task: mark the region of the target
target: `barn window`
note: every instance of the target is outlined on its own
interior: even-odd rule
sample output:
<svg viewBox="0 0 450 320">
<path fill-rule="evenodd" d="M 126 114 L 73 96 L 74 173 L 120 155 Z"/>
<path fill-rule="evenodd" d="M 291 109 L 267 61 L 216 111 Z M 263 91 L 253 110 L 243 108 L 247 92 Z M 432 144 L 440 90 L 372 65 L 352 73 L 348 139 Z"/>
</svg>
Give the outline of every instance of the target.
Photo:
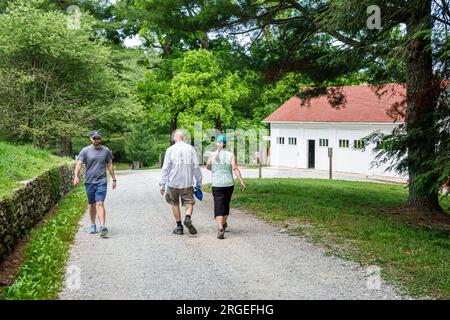
<svg viewBox="0 0 450 320">
<path fill-rule="evenodd" d="M 277 137 L 277 144 L 284 144 L 284 137 Z"/>
<path fill-rule="evenodd" d="M 289 137 L 288 140 L 288 144 L 291 145 L 297 145 L 297 138 L 293 137 Z"/>
<path fill-rule="evenodd" d="M 344 148 L 349 148 L 349 140 L 340 139 L 339 142 L 339 147 Z"/>
<path fill-rule="evenodd" d="M 365 148 L 365 144 L 363 140 L 354 140 L 354 145 L 353 143 L 354 149 L 363 149 Z"/>
<path fill-rule="evenodd" d="M 327 139 L 319 139 L 319 146 L 324 147 L 328 147 L 329 145 L 329 140 Z"/>
</svg>

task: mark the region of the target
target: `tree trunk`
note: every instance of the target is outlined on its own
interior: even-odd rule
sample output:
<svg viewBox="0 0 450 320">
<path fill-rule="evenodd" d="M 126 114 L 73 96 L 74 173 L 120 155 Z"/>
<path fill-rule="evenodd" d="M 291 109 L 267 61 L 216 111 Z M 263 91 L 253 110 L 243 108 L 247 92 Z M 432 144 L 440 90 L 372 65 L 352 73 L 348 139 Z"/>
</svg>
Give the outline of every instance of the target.
<svg viewBox="0 0 450 320">
<path fill-rule="evenodd" d="M 63 137 L 65 138 L 61 138 L 61 149 L 60 151 L 62 156 L 66 156 L 71 157 L 72 155 L 72 141 L 70 137 Z"/>
<path fill-rule="evenodd" d="M 209 50 L 209 39 L 207 33 L 206 33 L 204 37 L 200 39 L 202 49 Z"/>
<path fill-rule="evenodd" d="M 409 191 L 407 205 L 417 208 L 440 209 L 438 199 L 438 193 L 429 191 L 433 189 L 432 181 L 424 182 L 430 184 L 429 188 L 425 187 L 418 188 L 417 183 L 417 177 L 431 169 L 427 163 L 431 163 L 435 156 L 436 133 L 433 129 L 433 115 L 435 107 L 435 91 L 433 87 L 433 80 L 431 42 L 427 35 L 416 36 L 407 49 L 406 69 L 407 83 L 407 123 L 408 145 Z M 412 13 L 407 25 L 408 35 L 411 37 L 419 31 L 431 30 L 431 0 L 426 0 L 421 3 L 422 8 Z"/>
<path fill-rule="evenodd" d="M 174 134 L 177 129 L 177 123 L 178 115 L 177 113 L 171 121 L 170 128 L 170 145 L 172 145 L 174 144 L 173 137 Z"/>
<path fill-rule="evenodd" d="M 215 124 L 216 133 L 217 132 L 221 132 L 222 130 L 221 120 L 220 119 L 216 119 Z"/>
<path fill-rule="evenodd" d="M 132 161 L 132 170 L 136 170 L 140 168 L 141 167 L 140 165 L 140 161 Z"/>
</svg>

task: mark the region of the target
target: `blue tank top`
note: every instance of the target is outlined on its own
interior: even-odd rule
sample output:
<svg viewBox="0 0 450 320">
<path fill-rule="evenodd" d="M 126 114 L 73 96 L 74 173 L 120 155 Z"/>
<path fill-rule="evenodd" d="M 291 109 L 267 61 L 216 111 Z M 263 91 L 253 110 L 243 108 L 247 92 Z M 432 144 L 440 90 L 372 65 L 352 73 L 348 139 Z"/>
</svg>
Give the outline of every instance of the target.
<svg viewBox="0 0 450 320">
<path fill-rule="evenodd" d="M 212 187 L 228 187 L 234 185 L 234 181 L 232 167 L 232 161 L 233 153 L 222 149 L 219 153 L 219 159 L 217 159 L 217 151 L 212 156 Z"/>
</svg>

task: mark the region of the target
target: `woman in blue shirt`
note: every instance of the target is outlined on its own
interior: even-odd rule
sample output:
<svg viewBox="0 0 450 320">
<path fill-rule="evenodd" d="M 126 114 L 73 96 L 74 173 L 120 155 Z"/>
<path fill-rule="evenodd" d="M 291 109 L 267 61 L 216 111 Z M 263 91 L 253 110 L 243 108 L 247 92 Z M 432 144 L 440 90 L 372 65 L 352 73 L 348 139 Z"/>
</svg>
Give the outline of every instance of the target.
<svg viewBox="0 0 450 320">
<path fill-rule="evenodd" d="M 207 169 L 212 171 L 212 190 L 214 201 L 214 213 L 216 221 L 218 225 L 218 233 L 217 237 L 220 239 L 224 239 L 224 233 L 227 226 L 227 219 L 229 214 L 231 198 L 234 190 L 234 183 L 233 172 L 239 180 L 243 191 L 247 190 L 242 177 L 240 171 L 233 153 L 229 151 L 225 150 L 227 141 L 227 137 L 223 135 L 219 135 L 216 139 L 216 151 L 211 154 L 207 164 Z"/>
</svg>

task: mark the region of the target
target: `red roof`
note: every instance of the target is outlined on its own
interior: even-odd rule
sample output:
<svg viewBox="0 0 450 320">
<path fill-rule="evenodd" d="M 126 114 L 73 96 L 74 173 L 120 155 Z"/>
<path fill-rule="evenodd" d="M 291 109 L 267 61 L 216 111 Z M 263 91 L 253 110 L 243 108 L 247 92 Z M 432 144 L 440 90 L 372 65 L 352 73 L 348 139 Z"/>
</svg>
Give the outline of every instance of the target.
<svg viewBox="0 0 450 320">
<path fill-rule="evenodd" d="M 378 89 L 372 86 L 364 85 L 336 87 L 327 88 L 327 93 L 307 99 L 301 99 L 295 95 L 291 98 L 265 119 L 265 122 L 275 122 L 279 121 L 286 122 L 393 122 L 401 118 L 395 119 L 396 112 L 392 110 L 404 110 L 406 98 L 406 86 L 399 84 L 388 84 Z M 336 106 L 333 101 L 343 102 Z"/>
</svg>

